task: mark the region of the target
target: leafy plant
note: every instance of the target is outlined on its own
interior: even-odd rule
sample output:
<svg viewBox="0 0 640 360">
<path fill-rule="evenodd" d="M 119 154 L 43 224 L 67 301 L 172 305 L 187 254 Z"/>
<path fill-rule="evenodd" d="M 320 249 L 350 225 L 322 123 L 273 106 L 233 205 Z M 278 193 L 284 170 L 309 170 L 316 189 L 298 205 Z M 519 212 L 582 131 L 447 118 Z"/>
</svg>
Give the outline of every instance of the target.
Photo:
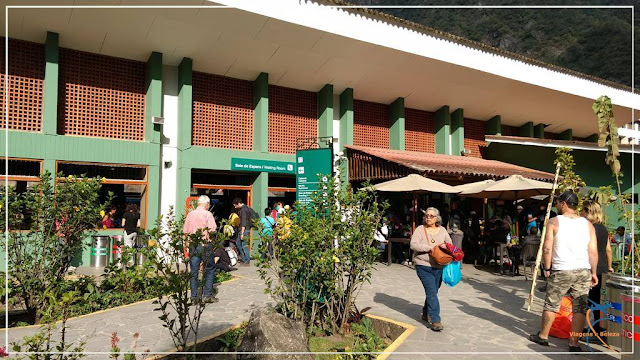
<svg viewBox="0 0 640 360">
<path fill-rule="evenodd" d="M 627 224 L 626 228 L 633 232 L 639 224 L 637 220 L 640 212 L 634 212 L 633 207 L 629 207 L 631 199 L 629 194 L 624 194 L 621 189 L 621 183 L 622 171 L 619 159 L 620 154 L 619 149 L 619 139 L 618 130 L 615 120 L 611 99 L 607 96 L 602 95 L 594 103 L 592 107 L 593 111 L 597 118 L 599 133 L 598 147 L 607 147 L 607 154 L 604 162 L 609 165 L 615 180 L 615 184 L 617 188 L 617 195 L 613 204 L 621 215 L 619 219 Z M 623 260 L 621 272 L 625 274 L 630 274 L 634 271 L 636 275 L 640 273 L 640 243 L 636 241 L 632 246 L 631 256 L 627 257 Z M 632 262 L 633 257 L 635 257 L 635 271 L 628 267 Z M 635 216 L 636 222 L 633 221 Z"/>
<path fill-rule="evenodd" d="M 243 322 L 240 326 L 234 328 L 220 336 L 216 338 L 216 341 L 220 343 L 222 346 L 219 351 L 228 352 L 235 352 L 240 345 L 245 332 L 246 332 L 247 322 Z"/>
<path fill-rule="evenodd" d="M 353 315 L 355 300 L 363 283 L 370 281 L 373 265 L 379 253 L 372 245 L 374 233 L 386 205 L 378 202 L 373 191 L 368 187 L 361 191 L 343 190 L 335 184 L 334 178 L 319 182 L 319 190 L 313 194 L 311 203 L 306 205 L 296 204 L 295 209 L 281 215 L 274 230 L 274 237 L 266 235 L 258 225 L 258 233 L 262 234 L 260 252 L 263 256 L 258 259 L 259 274 L 268 286 L 266 290 L 275 299 L 277 310 L 290 318 L 304 321 L 308 331 L 315 328 L 326 329 L 332 333 L 344 333 L 347 323 Z M 313 266 L 309 266 L 309 260 L 313 260 Z"/>
<path fill-rule="evenodd" d="M 11 187 L 8 192 L 2 191 L 0 202 L 4 203 L 5 197 L 8 197 L 9 208 L 1 212 L 0 227 L 3 231 L 8 230 L 8 246 L 3 242 L 4 250 L 8 257 L 11 286 L 21 298 L 32 321 L 38 323 L 40 319 L 41 310 L 46 309 L 48 298 L 44 294 L 58 285 L 69 268 L 72 258 L 82 250 L 84 239 L 93 232 L 104 204 L 100 204 L 98 192 L 101 186 L 101 179 L 80 179 L 72 176 L 59 180 L 54 192 L 51 174 L 45 171 L 37 184 L 20 195 Z M 9 229 L 5 229 L 4 216 L 8 216 Z M 29 231 L 12 231 L 25 228 Z"/>
<path fill-rule="evenodd" d="M 562 177 L 558 182 L 558 187 L 559 193 L 569 190 L 574 191 L 578 196 L 581 201 L 581 196 L 579 189 L 586 186 L 585 182 L 582 179 L 573 169 L 575 162 L 572 153 L 572 149 L 568 148 L 557 148 L 555 152 L 556 158 L 553 165 L 560 163 L 560 174 Z"/>
<path fill-rule="evenodd" d="M 386 346 L 385 341 L 377 335 L 374 328 L 371 319 L 364 317 L 360 323 L 352 323 L 351 326 L 354 336 L 353 348 L 350 350 L 353 352 L 368 352 L 373 353 L 382 351 Z M 363 354 L 358 354 L 353 357 L 356 358 L 369 359 L 375 357 L 375 355 Z"/>
<path fill-rule="evenodd" d="M 200 299 L 195 300 L 190 295 L 190 272 L 187 266 L 189 259 L 185 251 L 186 248 L 196 248 L 200 245 L 204 247 L 203 265 L 206 269 L 208 261 L 213 261 L 212 251 L 229 237 L 223 233 L 208 232 L 208 229 L 200 229 L 195 233 L 187 236 L 183 233 L 184 215 L 176 221 L 173 208 L 171 208 L 169 214 L 156 222 L 156 228 L 148 231 L 152 237 L 157 240 L 161 254 L 153 258 L 154 265 L 159 283 L 159 290 L 155 304 L 160 306 L 154 310 L 161 312 L 160 319 L 169 331 L 175 346 L 180 352 L 188 350 L 187 344 L 190 339 L 194 339 L 194 344 L 190 350 L 196 352 L 200 319 L 203 312 L 208 304 Z M 198 281 L 198 292 L 202 295 L 204 287 L 204 279 Z M 224 220 L 219 226 L 224 227 Z"/>
<path fill-rule="evenodd" d="M 45 324 L 35 335 L 24 337 L 22 343 L 14 342 L 12 347 L 14 352 L 28 352 L 27 358 L 33 360 L 49 360 L 53 359 L 64 360 L 74 360 L 83 358 L 84 341 L 68 343 L 66 337 L 66 326 L 70 313 L 69 309 L 75 304 L 84 300 L 76 290 L 63 292 L 57 289 L 53 289 L 48 291 L 43 295 L 47 297 L 47 306 L 44 310 L 40 310 L 42 322 Z M 59 342 L 52 339 L 53 331 L 56 327 L 57 321 L 61 321 L 61 338 Z"/>
</svg>

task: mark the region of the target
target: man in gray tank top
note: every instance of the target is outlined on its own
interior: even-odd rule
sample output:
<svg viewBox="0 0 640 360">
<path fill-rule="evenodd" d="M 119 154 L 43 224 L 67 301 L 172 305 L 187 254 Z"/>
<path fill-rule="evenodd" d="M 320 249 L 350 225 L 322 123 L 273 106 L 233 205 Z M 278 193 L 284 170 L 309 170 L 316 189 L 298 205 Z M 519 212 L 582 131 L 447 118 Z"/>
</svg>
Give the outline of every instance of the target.
<svg viewBox="0 0 640 360">
<path fill-rule="evenodd" d="M 570 191 L 566 191 L 556 198 L 556 207 L 560 216 L 549 219 L 543 246 L 543 258 L 544 274 L 547 279 L 547 292 L 542 315 L 542 327 L 539 333 L 530 335 L 529 340 L 548 347 L 548 336 L 556 315 L 559 310 L 562 298 L 566 293 L 573 299 L 573 314 L 571 336 L 569 342 L 569 352 L 582 352 L 578 343 L 585 321 L 586 313 L 588 309 L 588 295 L 590 288 L 598 284 L 596 272 L 598 260 L 597 249 L 597 242 L 594 227 L 590 222 L 576 213 L 578 198 L 576 194 Z"/>
</svg>

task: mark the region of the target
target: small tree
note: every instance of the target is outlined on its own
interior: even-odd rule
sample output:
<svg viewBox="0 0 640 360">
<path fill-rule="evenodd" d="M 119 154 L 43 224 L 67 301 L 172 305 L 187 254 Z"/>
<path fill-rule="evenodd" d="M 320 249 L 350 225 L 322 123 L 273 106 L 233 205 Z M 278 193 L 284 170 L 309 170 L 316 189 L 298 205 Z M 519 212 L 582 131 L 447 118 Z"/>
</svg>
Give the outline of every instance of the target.
<svg viewBox="0 0 640 360">
<path fill-rule="evenodd" d="M 68 270 L 73 257 L 80 253 L 83 247 L 83 241 L 93 232 L 100 217 L 100 210 L 105 206 L 99 202 L 100 179 L 82 179 L 71 176 L 59 181 L 54 190 L 50 172 L 44 172 L 37 184 L 22 194 L 17 194 L 13 188 L 2 192 L 2 204 L 7 196 L 10 208 L 2 212 L 1 226 L 3 231 L 8 230 L 8 246 L 3 242 L 4 250 L 8 257 L 11 286 L 17 295 L 21 297 L 32 321 L 36 323 L 40 320 L 40 311 L 47 307 L 48 298 L 44 294 L 57 286 Z M 4 216 L 8 216 L 9 229 L 4 229 L 5 225 Z M 28 231 L 16 231 L 21 229 Z"/>
<path fill-rule="evenodd" d="M 276 300 L 277 310 L 293 319 L 302 320 L 309 330 L 315 327 L 334 333 L 342 333 L 354 314 L 356 298 L 363 284 L 370 280 L 374 263 L 379 253 L 373 245 L 373 237 L 386 204 L 379 204 L 374 193 L 368 185 L 361 191 L 343 190 L 338 187 L 333 179 L 319 182 L 319 190 L 312 195 L 312 200 L 308 205 L 296 204 L 295 211 L 285 213 L 278 220 L 274 235 L 270 235 L 259 226 L 261 237 L 260 251 L 262 255 L 258 261 L 259 272 L 267 286 L 267 290 Z"/>
<path fill-rule="evenodd" d="M 592 107 L 593 111 L 597 118 L 599 132 L 598 147 L 607 147 L 607 154 L 605 158 L 605 163 L 610 166 L 617 190 L 616 198 L 613 204 L 621 215 L 618 221 L 624 221 L 632 235 L 637 226 L 637 222 L 640 212 L 633 213 L 633 207 L 629 208 L 631 201 L 630 195 L 622 192 L 620 179 L 623 175 L 619 158 L 620 154 L 619 149 L 619 145 L 620 141 L 613 111 L 613 107 L 610 97 L 602 95 L 594 103 Z M 636 268 L 632 269 L 627 266 L 631 263 L 632 258 L 624 259 L 622 268 L 622 272 L 626 274 L 635 272 L 636 276 L 640 273 L 640 245 L 636 240 L 632 246 L 631 254 L 636 257 L 634 261 Z M 636 223 L 632 222 L 635 216 Z"/>
<path fill-rule="evenodd" d="M 202 256 L 204 269 L 208 266 L 213 259 L 213 251 L 229 238 L 224 233 L 208 232 L 210 244 L 203 240 L 203 234 L 210 229 L 201 229 L 197 233 L 186 236 L 183 232 L 184 216 L 176 221 L 173 207 L 163 220 L 159 218 L 156 224 L 156 229 L 149 230 L 150 235 L 157 239 L 159 255 L 153 258 L 157 270 L 158 288 L 157 299 L 153 302 L 160 306 L 154 310 L 161 312 L 160 318 L 170 333 L 175 346 L 180 351 L 197 351 L 199 325 L 201 316 L 208 304 L 200 299 L 196 300 L 190 296 L 190 283 L 189 258 L 185 249 L 198 247 L 198 245 L 204 245 L 204 250 Z M 198 281 L 198 292 L 202 294 L 205 283 L 204 278 Z M 189 349 L 187 345 L 192 336 L 195 344 Z M 220 224 L 221 228 L 225 225 L 224 221 Z"/>
<path fill-rule="evenodd" d="M 579 189 L 587 185 L 585 183 L 582 179 L 573 169 L 575 162 L 572 153 L 572 149 L 568 148 L 557 148 L 555 152 L 556 158 L 553 165 L 560 163 L 560 175 L 562 176 L 558 183 L 558 187 L 559 193 L 569 190 L 576 192 L 581 199 Z"/>
</svg>

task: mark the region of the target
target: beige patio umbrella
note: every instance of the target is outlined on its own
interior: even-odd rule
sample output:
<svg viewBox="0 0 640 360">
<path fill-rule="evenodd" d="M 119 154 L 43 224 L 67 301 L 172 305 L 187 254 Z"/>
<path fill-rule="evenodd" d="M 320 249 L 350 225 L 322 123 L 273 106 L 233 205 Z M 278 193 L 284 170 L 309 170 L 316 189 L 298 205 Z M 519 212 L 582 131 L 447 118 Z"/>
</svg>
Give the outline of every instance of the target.
<svg viewBox="0 0 640 360">
<path fill-rule="evenodd" d="M 523 198 L 527 198 L 540 195 L 550 195 L 553 184 L 526 178 L 520 175 L 513 175 L 505 179 L 489 183 L 483 188 L 479 186 L 460 193 L 461 196 L 480 198 L 508 200 L 514 201 Z"/>
<path fill-rule="evenodd" d="M 410 174 L 409 176 L 388 181 L 374 185 L 374 188 L 379 191 L 390 192 L 403 192 L 414 191 L 448 193 L 456 193 L 461 192 L 454 187 L 425 177 L 418 174 Z"/>
<path fill-rule="evenodd" d="M 453 187 L 461 193 L 475 193 L 483 190 L 489 186 L 495 183 L 496 181 L 489 179 L 488 180 L 484 180 L 476 182 L 470 183 L 455 186 Z"/>
<path fill-rule="evenodd" d="M 421 192 L 455 193 L 460 192 L 455 187 L 427 178 L 418 174 L 410 174 L 408 176 L 374 185 L 375 190 L 386 192 L 412 192 L 413 196 L 413 200 L 412 207 L 417 205 L 417 194 Z M 416 211 L 413 211 L 413 230 L 415 230 L 415 224 L 416 220 L 415 217 Z"/>
</svg>

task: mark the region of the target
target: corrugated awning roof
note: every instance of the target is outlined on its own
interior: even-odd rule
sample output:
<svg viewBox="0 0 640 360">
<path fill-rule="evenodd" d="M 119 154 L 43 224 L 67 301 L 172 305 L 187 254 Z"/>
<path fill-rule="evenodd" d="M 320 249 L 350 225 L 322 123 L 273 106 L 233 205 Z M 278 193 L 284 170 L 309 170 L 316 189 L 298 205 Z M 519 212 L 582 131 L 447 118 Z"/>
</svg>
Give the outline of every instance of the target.
<svg viewBox="0 0 640 360">
<path fill-rule="evenodd" d="M 601 151 L 606 152 L 608 148 L 604 147 L 599 147 L 597 143 L 593 142 L 569 140 L 562 140 L 544 139 L 514 136 L 492 135 L 485 135 L 485 141 L 489 143 L 498 143 L 531 146 L 551 147 L 554 148 L 564 147 L 581 150 Z M 627 153 L 638 153 L 638 147 L 626 144 L 620 144 L 619 147 L 620 152 Z"/>
<path fill-rule="evenodd" d="M 422 174 L 427 175 L 431 174 L 440 175 L 468 176 L 501 179 L 516 174 L 527 178 L 544 181 L 552 182 L 554 178 L 554 174 L 528 168 L 494 160 L 487 160 L 462 156 L 457 156 L 418 152 L 375 148 L 350 145 L 345 147 L 350 151 L 360 152 L 378 158 L 412 169 Z M 381 178 L 388 178 L 388 176 L 381 176 Z M 356 180 L 361 177 L 355 176 Z"/>
</svg>

